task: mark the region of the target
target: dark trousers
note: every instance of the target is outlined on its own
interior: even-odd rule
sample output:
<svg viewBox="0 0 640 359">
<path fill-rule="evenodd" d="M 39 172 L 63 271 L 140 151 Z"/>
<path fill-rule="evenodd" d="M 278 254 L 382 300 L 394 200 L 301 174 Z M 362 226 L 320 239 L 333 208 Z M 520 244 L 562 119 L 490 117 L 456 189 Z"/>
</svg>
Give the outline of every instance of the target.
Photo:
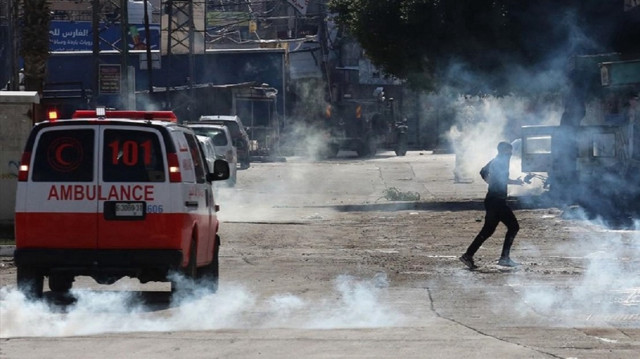
<svg viewBox="0 0 640 359">
<path fill-rule="evenodd" d="M 474 255 L 484 242 L 487 239 L 494 233 L 497 226 L 500 222 L 504 223 L 507 227 L 507 231 L 504 242 L 502 251 L 501 258 L 509 258 L 510 250 L 516 235 L 519 230 L 519 224 L 513 212 L 508 206 L 505 199 L 491 198 L 486 198 L 484 204 L 486 212 L 484 226 L 468 248 L 466 254 L 471 257 Z"/>
</svg>

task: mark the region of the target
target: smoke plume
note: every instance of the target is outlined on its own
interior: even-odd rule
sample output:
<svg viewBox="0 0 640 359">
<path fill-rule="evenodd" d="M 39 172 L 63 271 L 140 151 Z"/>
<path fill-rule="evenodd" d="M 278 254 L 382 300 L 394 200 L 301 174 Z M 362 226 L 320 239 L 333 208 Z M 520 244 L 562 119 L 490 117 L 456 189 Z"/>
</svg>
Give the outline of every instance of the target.
<svg viewBox="0 0 640 359">
<path fill-rule="evenodd" d="M 351 328 L 384 327 L 399 325 L 403 322 L 404 315 L 380 300 L 388 285 L 385 274 L 367 280 L 344 275 L 335 279 L 333 291 L 318 299 L 310 299 L 286 293 L 265 297 L 238 283 L 222 283 L 217 293 L 213 293 L 200 287 L 194 287 L 174 297 L 168 307 L 161 312 L 140 302 L 137 296 L 140 292 L 120 291 L 99 291 L 83 289 L 72 289 L 71 293 L 76 299 L 75 303 L 65 307 L 56 306 L 44 301 L 29 301 L 16 288 L 6 287 L 0 288 L 0 338 L 37 336 L 54 337 L 89 335 L 112 332 L 146 332 L 196 330 L 210 330 L 236 328 Z"/>
</svg>

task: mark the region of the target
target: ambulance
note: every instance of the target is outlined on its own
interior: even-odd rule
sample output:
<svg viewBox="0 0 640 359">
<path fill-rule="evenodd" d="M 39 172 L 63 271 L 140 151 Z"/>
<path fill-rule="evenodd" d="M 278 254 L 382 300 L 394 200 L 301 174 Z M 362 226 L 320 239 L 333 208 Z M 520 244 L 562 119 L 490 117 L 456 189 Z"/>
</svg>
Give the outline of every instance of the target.
<svg viewBox="0 0 640 359">
<path fill-rule="evenodd" d="M 107 111 L 103 109 L 76 111 L 72 119 L 43 122 L 35 125 L 28 138 L 19 167 L 15 214 L 15 229 L 16 247 L 14 258 L 17 269 L 17 287 L 29 297 L 42 297 L 45 276 L 51 291 L 64 293 L 70 290 L 76 276 L 89 276 L 101 284 L 111 284 L 124 277 L 138 278 L 140 282 L 159 281 L 172 282 L 172 291 L 176 289 L 177 281 L 172 273 L 181 273 L 191 278 L 207 278 L 214 291 L 217 287 L 219 238 L 218 233 L 217 207 L 211 185 L 211 181 L 226 180 L 229 176 L 229 166 L 225 161 L 216 160 L 211 174 L 196 135 L 187 127 L 179 124 L 171 111 Z"/>
</svg>

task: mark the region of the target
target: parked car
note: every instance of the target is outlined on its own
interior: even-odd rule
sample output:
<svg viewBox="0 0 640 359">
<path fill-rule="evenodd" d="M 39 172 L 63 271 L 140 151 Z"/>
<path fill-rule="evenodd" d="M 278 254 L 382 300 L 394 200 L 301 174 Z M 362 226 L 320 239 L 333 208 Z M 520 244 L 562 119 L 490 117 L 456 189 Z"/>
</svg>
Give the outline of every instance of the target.
<svg viewBox="0 0 640 359">
<path fill-rule="evenodd" d="M 212 140 L 208 136 L 196 135 L 203 149 L 204 154 L 206 159 L 208 168 L 210 172 L 214 172 L 214 163 L 216 159 L 218 159 Z"/>
<path fill-rule="evenodd" d="M 229 165 L 224 161 L 214 160 L 212 173 L 206 169 L 206 160 L 193 130 L 177 123 L 175 115 L 167 111 L 150 112 L 138 111 L 84 111 L 76 111 L 74 119 L 40 123 L 34 126 L 26 143 L 19 168 L 16 197 L 15 224 L 17 285 L 29 297 L 42 297 L 44 277 L 48 277 L 49 289 L 54 292 L 69 292 L 76 276 L 89 276 L 101 284 L 111 284 L 126 276 L 137 278 L 143 283 L 151 281 L 170 281 L 174 291 L 177 283 L 171 273 L 180 272 L 191 278 L 210 277 L 213 291 L 217 288 L 218 274 L 219 225 L 211 182 L 229 178 Z"/>
<path fill-rule="evenodd" d="M 233 146 L 229 130 L 225 125 L 202 124 L 199 122 L 194 123 L 186 123 L 197 135 L 206 137 L 210 139 L 214 147 L 217 158 L 225 160 L 229 164 L 230 170 L 230 175 L 226 183 L 231 187 L 235 186 L 237 179 L 237 165 L 238 157 L 236 148 Z"/>
<path fill-rule="evenodd" d="M 245 128 L 241 120 L 238 116 L 224 115 L 207 115 L 200 117 L 199 122 L 200 123 L 223 125 L 229 128 L 233 144 L 237 148 L 238 160 L 241 169 L 246 169 L 250 167 L 250 140 Z"/>
</svg>

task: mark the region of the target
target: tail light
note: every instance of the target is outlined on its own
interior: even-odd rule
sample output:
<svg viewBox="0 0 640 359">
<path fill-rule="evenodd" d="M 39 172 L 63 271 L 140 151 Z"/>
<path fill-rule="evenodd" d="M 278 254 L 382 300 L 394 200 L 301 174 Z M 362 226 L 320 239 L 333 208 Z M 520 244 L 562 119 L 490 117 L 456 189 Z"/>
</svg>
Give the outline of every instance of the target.
<svg viewBox="0 0 640 359">
<path fill-rule="evenodd" d="M 57 109 L 53 108 L 48 110 L 47 115 L 49 121 L 52 122 L 56 121 L 58 118 L 58 113 Z"/>
<path fill-rule="evenodd" d="M 169 153 L 167 156 L 168 167 L 169 171 L 169 178 L 170 182 L 174 183 L 175 182 L 182 182 L 180 169 L 178 157 L 176 153 Z"/>
<path fill-rule="evenodd" d="M 31 154 L 30 152 L 23 152 L 21 160 L 18 175 L 18 181 L 27 181 L 29 173 L 29 170 Z"/>
</svg>

